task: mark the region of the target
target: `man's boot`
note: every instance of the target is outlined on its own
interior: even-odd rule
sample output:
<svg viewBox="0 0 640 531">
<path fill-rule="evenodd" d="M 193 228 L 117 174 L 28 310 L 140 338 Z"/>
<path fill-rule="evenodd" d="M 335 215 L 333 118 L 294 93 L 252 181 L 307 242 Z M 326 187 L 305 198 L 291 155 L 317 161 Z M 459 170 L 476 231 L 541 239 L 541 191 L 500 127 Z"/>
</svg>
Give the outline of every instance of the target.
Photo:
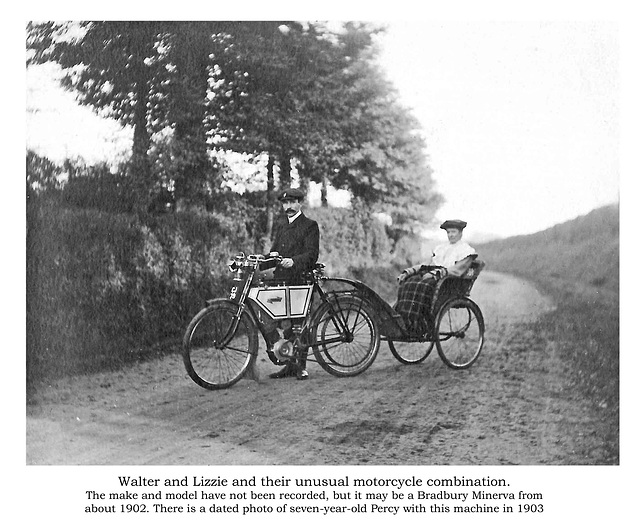
<svg viewBox="0 0 640 531">
<path fill-rule="evenodd" d="M 269 375 L 269 378 L 278 379 L 290 377 L 297 376 L 298 371 L 296 365 L 288 361 L 281 370 L 276 372 Z"/>
<path fill-rule="evenodd" d="M 308 371 L 306 369 L 308 351 L 304 351 L 306 352 L 302 353 L 300 359 L 298 360 L 297 367 L 296 378 L 299 380 L 307 380 L 309 377 Z"/>
</svg>

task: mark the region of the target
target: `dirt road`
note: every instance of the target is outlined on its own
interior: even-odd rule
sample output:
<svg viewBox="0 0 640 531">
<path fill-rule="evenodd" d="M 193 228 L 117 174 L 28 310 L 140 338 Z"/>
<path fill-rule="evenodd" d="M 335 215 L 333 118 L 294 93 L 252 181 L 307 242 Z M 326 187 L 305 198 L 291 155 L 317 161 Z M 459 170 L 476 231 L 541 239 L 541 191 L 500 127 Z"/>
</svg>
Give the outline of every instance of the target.
<svg viewBox="0 0 640 531">
<path fill-rule="evenodd" d="M 336 378 L 326 373 L 316 364 L 311 364 L 309 381 L 267 379 L 274 366 L 261 354 L 258 363 L 261 381 L 244 380 L 226 391 L 205 391 L 194 384 L 186 375 L 179 352 L 162 359 L 141 363 L 124 371 L 62 380 L 40 391 L 27 409 L 27 464 L 105 465 L 247 465 L 251 464 L 296 465 L 403 465 L 594 464 L 603 462 L 602 443 L 590 405 L 567 386 L 565 364 L 555 346 L 519 325 L 550 308 L 550 302 L 524 281 L 487 271 L 481 275 L 471 296 L 482 308 L 487 324 L 486 344 L 478 362 L 468 370 L 454 371 L 445 366 L 434 351 L 420 366 L 406 366 L 397 362 L 384 344 L 372 368 L 356 378 Z"/>
</svg>

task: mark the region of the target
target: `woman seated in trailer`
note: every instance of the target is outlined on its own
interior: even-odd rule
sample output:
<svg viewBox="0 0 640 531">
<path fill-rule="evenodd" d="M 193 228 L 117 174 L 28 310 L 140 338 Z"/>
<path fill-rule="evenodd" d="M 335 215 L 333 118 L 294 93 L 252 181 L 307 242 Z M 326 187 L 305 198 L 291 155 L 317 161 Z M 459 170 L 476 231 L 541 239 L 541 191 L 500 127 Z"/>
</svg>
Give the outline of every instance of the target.
<svg viewBox="0 0 640 531">
<path fill-rule="evenodd" d="M 462 240 L 463 230 L 467 224 L 464 220 L 446 220 L 439 228 L 446 230 L 449 243 L 438 245 L 434 250 L 430 264 L 420 264 L 403 270 L 397 279 L 399 284 L 397 301 L 394 308 L 403 318 L 409 332 L 420 334 L 424 333 L 424 317 L 428 311 L 436 284 L 441 279 L 447 276 L 460 277 L 465 274 L 477 256 L 475 249 Z"/>
</svg>

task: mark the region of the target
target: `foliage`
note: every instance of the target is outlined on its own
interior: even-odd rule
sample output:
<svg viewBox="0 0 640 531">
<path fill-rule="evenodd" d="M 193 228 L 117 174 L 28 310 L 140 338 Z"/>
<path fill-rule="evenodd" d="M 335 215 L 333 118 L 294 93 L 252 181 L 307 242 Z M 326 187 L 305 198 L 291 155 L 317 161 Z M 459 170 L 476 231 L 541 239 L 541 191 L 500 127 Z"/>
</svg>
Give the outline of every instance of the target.
<svg viewBox="0 0 640 531">
<path fill-rule="evenodd" d="M 396 239 L 397 232 L 394 230 L 390 237 L 394 244 L 393 249 L 393 263 L 398 272 L 405 268 L 421 263 L 429 263 L 432 257 L 432 253 L 435 246 L 443 242 L 425 239 L 421 234 L 409 233 L 401 235 L 401 237 Z M 389 233 L 389 226 L 387 230 Z"/>
<path fill-rule="evenodd" d="M 27 188 L 29 201 L 27 244 L 29 355 L 30 374 L 58 373 L 118 362 L 130 353 L 165 337 L 174 338 L 202 295 L 220 292 L 227 256 L 239 250 L 263 250 L 273 214 L 274 165 L 279 165 L 281 184 L 290 177 L 288 168 L 296 163 L 303 187 L 311 180 L 349 190 L 355 199 L 351 210 L 323 208 L 308 213 L 321 224 L 321 259 L 335 272 L 357 271 L 389 260 L 391 244 L 384 227 L 371 212 L 387 212 L 395 223 L 394 238 L 429 220 L 439 202 L 415 119 L 397 103 L 395 93 L 375 65 L 376 52 L 372 45 L 377 26 L 347 23 L 333 31 L 321 23 L 278 22 L 107 22 L 29 24 L 27 35 L 28 62 L 56 61 L 65 71 L 63 86 L 76 94 L 81 103 L 134 129 L 131 161 L 117 169 L 67 161 L 61 168 L 32 153 L 27 153 Z M 269 158 L 268 192 L 234 193 L 232 170 L 216 159 L 220 148 Z M 146 213 L 149 205 L 155 213 L 177 202 L 199 208 L 153 216 Z"/>
<path fill-rule="evenodd" d="M 219 58 L 219 64 L 224 78 L 233 78 L 232 92 L 224 95 L 220 107 L 223 111 L 218 115 L 225 138 L 225 147 L 254 154 L 267 152 L 277 156 L 282 167 L 294 156 L 308 171 L 312 165 L 319 166 L 326 175 L 331 173 L 326 161 L 334 156 L 341 140 L 341 123 L 353 119 L 354 113 L 346 104 L 344 96 L 355 76 L 347 73 L 351 66 L 360 61 L 366 49 L 371 46 L 371 37 L 378 29 L 362 25 L 347 24 L 343 31 L 331 31 L 319 23 L 304 24 L 295 22 L 252 22 L 236 24 L 230 31 L 231 44 Z"/>
<path fill-rule="evenodd" d="M 477 246 L 480 256 L 488 262 L 490 268 L 515 274 L 530 279 L 554 300 L 556 308 L 531 325 L 535 333 L 558 346 L 569 363 L 571 377 L 576 389 L 589 398 L 601 415 L 610 456 L 618 456 L 619 408 L 619 311 L 619 205 L 615 204 L 597 209 L 586 215 L 535 234 L 504 239 Z"/>
<path fill-rule="evenodd" d="M 99 114 L 113 118 L 125 126 L 131 126 L 135 129 L 131 163 L 139 177 L 137 181 L 143 190 L 150 184 L 149 165 L 147 157 L 152 131 L 162 125 L 149 114 L 148 109 L 156 107 L 162 98 L 157 89 L 161 86 L 166 78 L 156 37 L 162 32 L 163 23 L 149 22 L 108 21 L 99 23 L 81 22 L 73 24 L 48 22 L 28 25 L 28 49 L 33 52 L 32 62 L 56 61 L 66 73 L 62 80 L 62 86 L 75 92 L 81 104 L 91 106 Z"/>
<path fill-rule="evenodd" d="M 202 183 L 212 170 L 207 149 L 207 140 L 204 126 L 210 66 L 208 62 L 212 32 L 216 31 L 216 23 L 184 22 L 109 21 L 79 23 L 75 25 L 48 22 L 29 26 L 30 48 L 35 51 L 33 61 L 54 61 L 61 65 L 66 73 L 62 81 L 64 87 L 78 94 L 79 102 L 134 128 L 131 168 L 137 178 L 133 182 L 141 188 L 136 192 L 141 196 L 154 185 L 149 158 L 152 136 L 168 127 L 173 130 L 173 177 L 178 198 L 196 202 L 202 194 Z"/>
<path fill-rule="evenodd" d="M 80 163 L 71 164 L 68 160 L 65 165 L 68 179 L 62 191 L 62 198 L 65 205 L 72 207 L 95 209 L 110 212 L 130 213 L 134 211 L 138 199 L 132 192 L 132 186 L 127 174 L 122 171 L 113 172 L 106 164 L 99 164 L 90 166 Z"/>
<path fill-rule="evenodd" d="M 365 267 L 370 267 L 380 262 L 386 263 L 389 259 L 391 244 L 386 235 L 383 224 L 378 220 L 371 216 L 370 211 L 361 204 L 356 203 L 352 209 L 334 208 L 323 208 L 309 209 L 305 212 L 309 217 L 317 221 L 320 229 L 320 253 L 319 260 L 326 265 L 328 273 L 332 275 L 346 274 Z"/>
<path fill-rule="evenodd" d="M 135 357 L 137 352 L 167 340 L 176 341 L 188 321 L 205 299 L 221 293 L 227 282 L 226 260 L 241 247 L 253 247 L 242 219 L 214 214 L 192 213 L 144 218 L 89 209 L 62 209 L 48 201 L 29 204 L 27 215 L 27 357 L 28 375 L 31 380 L 103 367 L 112 368 Z"/>
<path fill-rule="evenodd" d="M 589 396 L 601 407 L 616 407 L 618 402 L 619 364 L 619 310 L 617 302 L 607 297 L 602 297 L 592 291 L 558 289 L 556 285 L 540 279 L 538 283 L 544 290 L 555 293 L 554 299 L 557 303 L 557 308 L 552 312 L 543 316 L 535 326 L 536 330 L 543 333 L 550 339 L 558 343 L 569 358 L 574 368 L 574 377 L 588 397 Z"/>
<path fill-rule="evenodd" d="M 141 197 L 135 194 L 137 187 L 135 180 L 136 176 L 132 175 L 130 167 L 125 164 L 114 170 L 105 163 L 89 165 L 81 160 L 66 160 L 59 166 L 31 151 L 27 151 L 27 193 L 30 201 L 36 200 L 53 202 L 70 207 L 96 209 L 108 212 L 132 213 L 142 206 L 144 210 L 151 201 L 151 197 Z M 149 196 L 159 193 L 159 189 L 149 191 Z"/>
<path fill-rule="evenodd" d="M 598 208 L 588 214 L 531 235 L 518 236 L 504 239 L 477 246 L 478 251 L 493 269 L 509 272 L 530 278 L 545 278 L 559 285 L 577 286 L 583 290 L 591 290 L 599 292 L 606 296 L 616 296 L 619 288 L 619 204 Z"/>
<path fill-rule="evenodd" d="M 599 419 L 599 425 L 605 444 L 606 459 L 612 463 L 617 462 L 619 453 L 620 373 L 620 344 L 619 301 L 617 293 L 601 287 L 596 289 L 589 283 L 583 285 L 580 281 L 562 282 L 539 271 L 532 278 L 540 289 L 551 297 L 556 304 L 555 308 L 527 326 L 536 337 L 545 339 L 546 344 L 554 345 L 566 361 L 567 375 L 574 391 L 583 395 L 592 403 L 595 416 Z"/>
<path fill-rule="evenodd" d="M 44 157 L 40 156 L 31 150 L 27 150 L 26 160 L 27 196 L 32 198 L 40 194 L 54 193 L 62 189 L 62 185 L 60 178 L 62 172 L 61 168 Z"/>
<path fill-rule="evenodd" d="M 188 321 L 207 299 L 224 295 L 229 288 L 228 259 L 239 251 L 260 252 L 258 221 L 252 218 L 251 196 L 240 202 L 232 192 L 230 197 L 221 196 L 215 212 L 193 211 L 162 215 L 125 214 L 95 209 L 61 207 L 57 201 L 32 201 L 27 206 L 27 372 L 30 385 L 61 375 L 114 368 L 137 359 L 167 342 L 175 344 L 179 341 Z M 307 213 L 321 225 L 321 261 L 325 261 L 333 274 L 352 271 L 387 260 L 389 245 L 382 225 L 360 208 L 355 210 L 337 209 L 312 209 Z"/>
<path fill-rule="evenodd" d="M 416 224 L 426 225 L 432 218 L 442 197 L 435 193 L 431 169 L 426 161 L 424 141 L 418 133 L 419 125 L 416 119 L 403 107 L 397 103 L 397 96 L 374 62 L 362 61 L 352 66 L 351 80 L 344 84 L 350 88 L 343 90 L 342 104 L 344 109 L 355 109 L 350 113 L 345 113 L 345 119 L 338 124 L 341 130 L 341 137 L 331 182 L 335 187 L 347 189 L 370 205 L 376 205 L 381 211 L 390 215 L 394 224 L 406 232 L 414 230 Z"/>
<path fill-rule="evenodd" d="M 432 172 L 424 155 L 424 142 L 417 133 L 418 123 L 407 110 L 397 104 L 397 95 L 375 62 L 376 52 L 372 45 L 372 36 L 381 29 L 364 25 L 346 24 L 341 32 L 332 33 L 320 25 L 253 23 L 236 27 L 237 36 L 248 30 L 254 38 L 240 40 L 228 49 L 229 58 L 222 57 L 223 72 L 234 69 L 241 75 L 232 87 L 242 96 L 225 100 L 224 113 L 219 114 L 227 136 L 225 146 L 254 153 L 266 151 L 278 155 L 282 167 L 292 157 L 296 160 L 301 179 L 330 184 L 337 188 L 349 190 L 355 197 L 388 213 L 406 231 L 417 222 L 428 223 L 442 198 L 433 192 Z"/>
<path fill-rule="evenodd" d="M 377 66 L 373 36 L 382 29 L 372 24 L 345 23 L 330 29 L 326 24 L 272 21 L 258 22 L 230 22 L 108 21 L 73 23 L 48 22 L 28 25 L 27 44 L 30 62 L 56 61 L 66 72 L 62 85 L 78 94 L 79 102 L 134 128 L 132 158 L 128 166 L 128 183 L 135 208 L 141 208 L 158 189 L 169 190 L 179 202 L 201 206 L 225 187 L 230 175 L 216 159 L 214 147 L 255 155 L 266 154 L 279 165 L 281 182 L 288 182 L 294 160 L 304 187 L 309 180 L 349 190 L 353 196 L 391 215 L 399 231 L 408 232 L 419 222 L 428 222 L 442 198 L 435 192 L 415 118 L 396 103 L 397 96 Z M 266 205 L 272 204 L 273 184 L 270 180 Z"/>
</svg>

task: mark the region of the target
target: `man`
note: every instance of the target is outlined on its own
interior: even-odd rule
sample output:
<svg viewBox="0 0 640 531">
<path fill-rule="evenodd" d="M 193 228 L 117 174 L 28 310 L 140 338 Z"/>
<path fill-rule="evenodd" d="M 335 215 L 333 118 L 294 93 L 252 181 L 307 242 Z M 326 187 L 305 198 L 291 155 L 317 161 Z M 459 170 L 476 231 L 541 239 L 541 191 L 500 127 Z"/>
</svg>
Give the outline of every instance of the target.
<svg viewBox="0 0 640 531">
<path fill-rule="evenodd" d="M 317 222 L 306 217 L 301 210 L 304 193 L 296 188 L 286 188 L 278 197 L 285 215 L 274 227 L 274 239 L 270 252 L 278 252 L 283 259 L 274 271 L 274 278 L 291 283 L 295 283 L 301 281 L 305 273 L 312 271 L 317 261 L 319 253 L 319 228 Z M 270 375 L 271 378 L 282 378 L 295 376 L 300 380 L 308 380 L 308 373 L 306 369 L 306 359 L 302 359 L 298 364 L 287 363 L 282 370 Z M 280 337 L 275 327 L 267 333 L 267 348 L 270 349 Z"/>
<path fill-rule="evenodd" d="M 399 284 L 398 297 L 395 308 L 403 317 L 410 331 L 419 334 L 423 333 L 424 319 L 437 281 L 446 276 L 454 276 L 459 277 L 465 274 L 477 256 L 475 249 L 462 240 L 463 230 L 468 223 L 458 219 L 444 221 L 440 228 L 446 230 L 449 243 L 436 246 L 430 264 L 421 264 L 405 269 L 397 279 Z"/>
<path fill-rule="evenodd" d="M 312 270 L 317 261 L 319 253 L 319 228 L 317 222 L 306 217 L 300 209 L 305 195 L 301 190 L 294 188 L 287 188 L 278 196 L 287 219 L 281 219 L 274 227 L 274 240 L 270 252 L 277 252 L 284 258 L 274 272 L 274 278 L 289 281 L 296 281 L 301 280 L 304 274 Z"/>
</svg>

